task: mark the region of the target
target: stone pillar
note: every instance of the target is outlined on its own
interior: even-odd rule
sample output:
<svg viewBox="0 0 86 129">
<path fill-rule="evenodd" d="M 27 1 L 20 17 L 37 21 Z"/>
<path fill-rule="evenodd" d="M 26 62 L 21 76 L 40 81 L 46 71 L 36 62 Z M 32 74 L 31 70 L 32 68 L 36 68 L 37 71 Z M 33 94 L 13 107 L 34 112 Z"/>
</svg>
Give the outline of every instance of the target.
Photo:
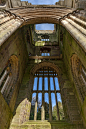
<svg viewBox="0 0 86 129">
<path fill-rule="evenodd" d="M 48 70 L 48 84 L 49 96 L 49 120 L 52 121 L 52 110 L 51 97 L 50 87 L 50 83 L 49 72 L 49 67 Z"/>
<path fill-rule="evenodd" d="M 60 120 L 59 111 L 58 102 L 56 92 L 55 81 L 53 76 L 54 87 L 55 91 L 55 94 L 56 104 L 57 112 L 58 120 Z"/>
<path fill-rule="evenodd" d="M 37 120 L 37 112 L 38 100 L 38 92 L 39 80 L 39 74 L 38 72 L 38 76 L 37 89 L 36 100 L 35 105 L 34 118 L 34 120 Z"/>
<path fill-rule="evenodd" d="M 45 109 L 44 102 L 45 104 L 44 99 L 44 69 L 43 71 L 43 83 L 42 88 L 43 86 L 42 93 L 42 105 L 41 116 L 41 120 L 45 120 Z"/>
</svg>

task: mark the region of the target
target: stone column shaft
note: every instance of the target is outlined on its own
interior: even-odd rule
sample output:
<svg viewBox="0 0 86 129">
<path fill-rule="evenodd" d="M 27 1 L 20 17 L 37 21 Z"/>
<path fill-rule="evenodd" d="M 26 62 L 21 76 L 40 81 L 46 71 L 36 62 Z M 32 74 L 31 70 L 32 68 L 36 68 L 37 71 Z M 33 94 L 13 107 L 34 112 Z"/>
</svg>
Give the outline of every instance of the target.
<svg viewBox="0 0 86 129">
<path fill-rule="evenodd" d="M 42 105 L 41 116 L 41 120 L 45 120 L 45 107 L 44 102 L 45 104 L 44 99 L 44 69 L 43 71 L 43 78 L 42 89 L 43 87 L 42 92 Z"/>
<path fill-rule="evenodd" d="M 49 67 L 48 70 L 48 84 L 49 96 L 49 120 L 52 121 L 52 110 L 51 97 L 50 86 L 50 82 L 49 71 Z"/>
<path fill-rule="evenodd" d="M 39 72 L 38 74 L 38 78 L 37 85 L 37 89 L 36 100 L 35 105 L 34 116 L 34 120 L 37 120 L 37 112 L 38 100 L 38 92 L 39 80 Z"/>
<path fill-rule="evenodd" d="M 55 81 L 53 76 L 54 87 L 55 91 L 55 94 L 56 104 L 57 112 L 58 120 L 60 120 L 59 111 L 58 102 L 56 92 Z"/>
</svg>

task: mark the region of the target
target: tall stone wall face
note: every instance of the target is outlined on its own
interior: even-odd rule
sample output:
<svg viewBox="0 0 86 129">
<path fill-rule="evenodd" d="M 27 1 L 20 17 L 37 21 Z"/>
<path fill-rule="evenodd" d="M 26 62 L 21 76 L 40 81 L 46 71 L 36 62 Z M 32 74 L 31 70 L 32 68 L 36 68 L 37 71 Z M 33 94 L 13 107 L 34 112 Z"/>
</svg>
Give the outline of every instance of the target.
<svg viewBox="0 0 86 129">
<path fill-rule="evenodd" d="M 79 1 L 73 0 L 64 0 L 64 6 L 72 8 L 80 8 L 85 9 L 86 7 L 86 0 L 77 0 Z"/>
<path fill-rule="evenodd" d="M 67 30 L 60 26 L 60 30 L 61 28 L 63 32 L 63 40 L 62 44 L 60 41 L 60 47 L 64 56 L 63 59 L 64 57 L 64 62 L 65 68 L 67 71 L 68 76 L 71 81 L 74 85 L 73 89 L 75 89 L 74 92 L 75 92 L 78 103 L 79 110 L 82 117 L 83 122 L 86 127 L 86 121 L 85 123 L 86 119 L 86 113 L 85 109 L 86 105 L 86 96 L 83 101 L 81 101 L 80 96 L 80 94 L 78 90 L 77 89 L 76 82 L 79 80 L 74 79 L 73 75 L 72 70 L 73 67 L 76 67 L 78 62 L 76 62 L 76 66 L 73 66 L 72 67 L 71 58 L 74 54 L 76 54 L 84 68 L 86 69 L 86 55 L 84 51 L 78 43 L 78 42 L 74 40 L 72 36 L 67 32 Z M 81 82 L 80 87 L 83 88 L 83 84 Z M 85 90 L 84 91 L 85 93 Z"/>
<path fill-rule="evenodd" d="M 16 84 L 14 84 L 15 86 L 15 88 L 11 97 L 11 99 L 9 103 L 9 105 L 8 105 L 3 97 L 3 94 L 2 96 L 0 92 L 0 94 L 1 98 L 0 96 L 0 116 L 3 116 L 1 120 L 0 118 L 0 127 L 3 127 L 0 129 L 7 129 L 8 127 L 12 116 L 10 117 L 10 113 L 12 115 L 12 113 L 14 109 L 16 99 L 18 94 L 19 88 L 21 84 L 22 78 L 25 71 L 26 66 L 28 58 L 27 50 L 26 47 L 25 42 L 23 36 L 22 30 L 23 28 L 19 29 L 15 32 L 15 33 L 10 36 L 10 38 L 8 38 L 6 42 L 4 42 L 0 48 L 0 74 L 1 74 L 4 69 L 5 68 L 8 61 L 11 56 L 14 55 L 18 58 L 18 65 L 19 63 L 18 69 L 19 73 L 18 74 L 18 78 Z M 3 99 L 3 104 L 2 102 Z"/>
<path fill-rule="evenodd" d="M 72 0 L 64 0 L 64 3 L 66 7 L 70 7 L 71 9 L 72 5 Z"/>
<path fill-rule="evenodd" d="M 78 4 L 78 8 L 86 9 L 86 0 L 79 0 Z"/>
<path fill-rule="evenodd" d="M 10 121 L 11 121 L 13 116 L 11 111 L 9 107 L 3 97 L 1 93 L 0 94 L 0 129 L 7 129 L 10 123 Z"/>
<path fill-rule="evenodd" d="M 50 60 L 52 61 L 47 61 L 48 64 L 49 62 L 53 64 L 53 63 L 62 70 L 60 72 L 61 76 L 62 75 L 59 81 L 60 82 L 61 94 L 62 101 L 64 109 L 65 115 L 65 119 L 64 121 L 60 121 L 60 124 L 59 121 L 53 122 L 55 121 L 50 122 L 46 121 L 29 121 L 30 116 L 31 104 L 31 100 L 33 84 L 34 82 L 32 78 L 31 77 L 31 73 L 30 75 L 31 70 L 35 65 L 34 61 L 29 61 L 29 63 L 26 70 L 19 93 L 19 95 L 16 102 L 15 110 L 15 114 L 12 121 L 10 128 L 10 129 L 19 128 L 23 129 L 25 127 L 27 129 L 41 128 L 56 129 L 58 128 L 63 129 L 65 127 L 67 129 L 83 129 L 83 128 L 82 124 L 78 123 L 78 125 L 76 120 L 76 124 L 70 124 L 67 122 L 65 121 L 69 121 L 73 122 L 76 118 L 74 116 L 74 112 L 79 119 L 80 121 L 80 116 L 77 115 L 78 113 L 78 107 L 75 95 L 73 91 L 73 85 L 67 76 L 68 76 L 65 68 L 64 65 L 63 61 L 54 61 Z M 42 65 L 41 63 L 40 65 Z"/>
<path fill-rule="evenodd" d="M 64 6 L 64 1 L 59 1 L 59 4 L 62 6 Z"/>
</svg>

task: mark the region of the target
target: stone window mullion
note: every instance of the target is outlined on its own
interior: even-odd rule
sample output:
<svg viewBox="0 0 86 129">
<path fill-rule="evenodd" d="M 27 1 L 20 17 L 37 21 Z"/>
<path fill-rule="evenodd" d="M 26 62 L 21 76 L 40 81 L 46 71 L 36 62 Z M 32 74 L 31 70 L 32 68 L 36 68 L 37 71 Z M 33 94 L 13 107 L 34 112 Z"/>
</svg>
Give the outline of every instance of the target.
<svg viewBox="0 0 86 129">
<path fill-rule="evenodd" d="M 54 88 L 55 92 L 56 105 L 57 112 L 58 120 L 60 120 L 59 111 L 58 102 L 56 92 L 55 82 L 54 77 L 53 75 Z"/>
<path fill-rule="evenodd" d="M 45 104 L 44 99 L 44 67 L 43 69 L 43 77 L 42 90 L 42 107 L 41 116 L 41 120 L 45 120 L 45 109 L 44 102 Z"/>
<path fill-rule="evenodd" d="M 39 73 L 38 71 L 38 76 L 37 85 L 36 98 L 35 106 L 34 115 L 34 120 L 37 120 L 37 112 L 38 100 L 38 92 L 39 80 Z"/>
<path fill-rule="evenodd" d="M 37 82 L 35 85 L 35 79 L 34 82 L 34 86 L 35 86 L 32 92 L 32 93 L 36 93 L 35 97 L 36 101 L 37 102 L 34 102 L 35 109 L 34 110 L 34 117 L 31 119 L 38 120 L 36 119 L 40 120 L 40 118 L 43 122 L 45 119 L 49 119 L 49 121 L 52 121 L 53 118 L 53 120 L 57 119 L 55 120 L 60 120 L 59 108 L 58 103 L 57 92 L 60 93 L 60 89 L 55 89 L 59 86 L 56 87 L 56 86 L 58 82 L 58 81 L 55 80 L 55 77 L 57 77 L 57 73 L 56 72 L 53 68 L 48 67 L 44 66 L 46 67 L 40 68 L 39 71 L 38 69 L 34 75 L 36 78 L 36 82 Z M 54 108 L 57 112 L 56 111 L 56 116 L 54 119 L 53 115 L 54 115 L 53 113 L 54 109 L 53 111 Z M 41 108 L 37 107 L 40 106 L 37 104 L 41 104 L 40 107 Z M 40 92 L 42 96 L 41 98 L 39 94 L 40 94 Z M 43 88 L 40 88 L 40 84 L 41 86 Z M 41 82 L 40 79 L 40 78 L 42 78 Z M 47 98 L 46 96 L 47 94 Z M 41 99 L 41 103 L 40 102 Z M 60 101 L 61 103 L 61 100 Z"/>
<path fill-rule="evenodd" d="M 1 90 L 2 95 L 3 94 L 6 87 L 9 81 L 10 77 L 9 75 L 8 75 L 6 80 Z"/>
<path fill-rule="evenodd" d="M 49 71 L 49 67 L 48 70 L 48 87 L 49 99 L 49 120 L 52 121 L 52 110 L 51 97 L 50 84 L 50 82 Z"/>
<path fill-rule="evenodd" d="M 10 74 L 10 78 L 8 83 L 6 87 L 4 93 L 6 99 L 8 95 L 12 86 L 14 81 L 13 80 L 12 75 L 11 77 L 11 72 Z"/>
<path fill-rule="evenodd" d="M 0 87 L 2 83 L 8 73 L 8 71 L 6 69 L 0 80 Z"/>
</svg>

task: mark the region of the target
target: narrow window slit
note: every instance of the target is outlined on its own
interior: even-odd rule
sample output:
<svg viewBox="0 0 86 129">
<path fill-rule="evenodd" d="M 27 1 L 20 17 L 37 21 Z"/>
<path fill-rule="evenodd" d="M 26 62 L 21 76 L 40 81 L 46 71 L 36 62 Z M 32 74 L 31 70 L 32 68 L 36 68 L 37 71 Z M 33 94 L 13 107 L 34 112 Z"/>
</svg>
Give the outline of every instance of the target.
<svg viewBox="0 0 86 129">
<path fill-rule="evenodd" d="M 58 120 L 57 111 L 56 103 L 55 94 L 53 93 L 51 93 L 51 97 L 52 105 L 52 120 Z"/>
<path fill-rule="evenodd" d="M 54 86 L 53 77 L 50 77 L 50 89 L 53 90 L 54 90 Z"/>
<path fill-rule="evenodd" d="M 45 93 L 45 120 L 49 120 L 49 102 L 48 93 Z"/>
<path fill-rule="evenodd" d="M 57 93 L 57 98 L 59 111 L 60 119 L 61 120 L 65 119 L 64 118 L 64 113 L 63 108 L 62 101 L 60 93 Z"/>
<path fill-rule="evenodd" d="M 41 120 L 41 114 L 42 102 L 42 93 L 38 93 L 38 101 L 37 114 L 37 120 Z"/>
<path fill-rule="evenodd" d="M 35 107 L 36 97 L 36 93 L 33 93 L 32 96 L 31 107 L 30 116 L 30 120 L 34 120 L 34 113 Z"/>
<path fill-rule="evenodd" d="M 42 90 L 42 82 L 43 78 L 41 77 L 39 77 L 39 89 L 37 90 Z M 40 75 L 40 74 L 39 73 L 39 75 Z"/>
<path fill-rule="evenodd" d="M 38 77 L 35 77 L 34 80 L 33 90 L 37 90 L 37 85 Z"/>
<path fill-rule="evenodd" d="M 46 76 L 44 79 L 44 90 L 48 90 L 48 78 Z"/>
</svg>

